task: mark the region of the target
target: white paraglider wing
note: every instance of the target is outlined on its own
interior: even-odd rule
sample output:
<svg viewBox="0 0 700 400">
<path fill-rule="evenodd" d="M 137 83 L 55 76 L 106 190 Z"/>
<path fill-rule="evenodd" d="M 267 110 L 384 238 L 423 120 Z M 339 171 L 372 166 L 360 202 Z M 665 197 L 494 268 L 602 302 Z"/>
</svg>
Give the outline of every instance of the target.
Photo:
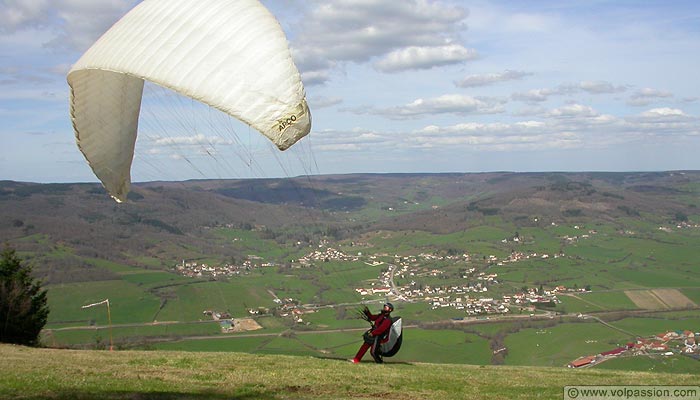
<svg viewBox="0 0 700 400">
<path fill-rule="evenodd" d="M 145 0 L 134 8 L 105 33 L 78 61 L 68 73 L 67 78 L 70 89 L 70 113 L 78 146 L 96 175 L 113 198 L 119 202 L 125 200 L 130 187 L 130 170 L 134 152 L 144 80 L 150 81 L 218 109 L 246 123 L 267 137 L 283 151 L 310 132 L 311 118 L 299 72 L 293 62 L 285 35 L 275 17 L 257 0 Z"/>
</svg>

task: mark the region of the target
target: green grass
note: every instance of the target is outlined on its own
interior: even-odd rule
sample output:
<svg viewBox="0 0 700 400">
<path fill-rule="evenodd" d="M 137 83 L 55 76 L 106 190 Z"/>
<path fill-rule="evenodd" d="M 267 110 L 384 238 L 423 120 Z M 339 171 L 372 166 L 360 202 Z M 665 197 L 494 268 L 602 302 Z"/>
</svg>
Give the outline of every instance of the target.
<svg viewBox="0 0 700 400">
<path fill-rule="evenodd" d="M 357 319 L 357 310 L 361 307 L 348 306 L 344 307 L 321 309 L 316 312 L 305 314 L 302 317 L 304 321 L 309 323 L 317 329 L 322 329 L 355 328 L 369 326 L 365 322 Z"/>
<path fill-rule="evenodd" d="M 142 271 L 126 274 L 122 274 L 122 280 L 139 285 L 152 286 L 160 286 L 181 283 L 191 281 L 192 279 L 172 273 L 159 271 Z"/>
<path fill-rule="evenodd" d="M 499 332 L 506 332 L 511 329 L 517 322 L 490 322 L 488 323 L 482 323 L 469 325 L 465 330 L 478 333 L 482 335 L 491 336 L 495 335 Z"/>
<path fill-rule="evenodd" d="M 576 296 L 589 303 L 595 304 L 604 310 L 633 310 L 638 308 L 627 296 L 623 291 L 615 291 L 611 292 L 599 292 L 581 293 Z"/>
<path fill-rule="evenodd" d="M 562 302 L 555 308 L 559 311 L 569 313 L 583 313 L 600 311 L 604 310 L 604 306 L 582 299 L 584 298 L 565 295 L 561 295 L 557 298 Z"/>
<path fill-rule="evenodd" d="M 405 232 L 387 232 L 372 239 L 371 243 L 376 247 L 391 253 L 408 254 L 415 254 L 425 251 L 431 252 L 436 248 L 449 248 L 483 254 L 494 254 L 502 257 L 509 254 L 492 243 L 498 242 L 502 239 L 513 235 L 514 231 L 509 231 L 499 227 L 481 226 L 471 229 L 451 234 L 440 235 L 417 231 Z"/>
<path fill-rule="evenodd" d="M 625 269 L 621 268 L 611 271 L 612 278 L 637 284 L 639 288 L 680 287 L 697 286 L 699 282 L 695 277 L 689 276 L 684 272 L 674 270 L 670 268 L 663 269 L 662 267 L 650 269 Z"/>
<path fill-rule="evenodd" d="M 136 273 L 140 273 L 144 271 L 142 268 L 134 267 L 101 259 L 91 258 L 85 260 L 98 267 L 107 269 L 118 274 Z"/>
<path fill-rule="evenodd" d="M 210 339 L 173 341 L 154 344 L 153 348 L 161 350 L 176 351 L 182 350 L 199 352 L 206 351 L 242 352 L 254 354 L 277 354 L 310 356 L 322 358 L 347 358 L 352 356 L 361 343 L 361 332 L 343 333 L 332 333 L 310 334 L 302 332 L 282 335 L 276 334 L 269 334 L 253 336 L 248 336 L 237 334 L 232 334 Z"/>
<path fill-rule="evenodd" d="M 186 340 L 157 343 L 152 345 L 152 348 L 159 350 L 176 351 L 209 352 L 237 352 L 254 354 L 259 352 L 260 349 L 264 349 L 267 344 L 272 340 L 270 336 L 242 337 L 238 337 L 234 335 L 224 336 L 216 338 L 197 340 Z"/>
<path fill-rule="evenodd" d="M 681 292 L 691 300 L 697 304 L 700 304 L 700 288 L 684 288 L 686 289 L 681 289 Z"/>
<path fill-rule="evenodd" d="M 189 352 L 88 351 L 37 349 L 0 344 L 0 376 L 0 399 L 133 399 L 137 398 L 180 399 L 374 399 L 380 396 L 385 399 L 526 399 L 561 398 L 565 385 L 630 385 L 642 383 L 652 385 L 697 385 L 696 374 L 671 374 L 609 370 L 569 370 L 564 368 L 471 366 L 467 365 L 391 362 L 381 365 L 368 362 L 356 365 L 339 360 L 310 357 L 214 352 L 193 353 Z"/>
<path fill-rule="evenodd" d="M 674 356 L 651 356 L 631 357 L 617 358 L 606 361 L 595 366 L 596 369 L 605 370 L 616 370 L 641 371 L 663 373 L 675 373 L 700 374 L 700 361 L 684 356 L 676 355 Z"/>
<path fill-rule="evenodd" d="M 247 316 L 246 304 L 251 308 L 262 306 L 270 307 L 274 305 L 272 296 L 266 292 L 265 287 L 254 279 L 242 279 L 232 278 L 229 282 L 201 281 L 165 289 L 169 294 L 170 299 L 158 315 L 158 320 L 165 321 L 173 320 L 182 321 L 194 321 L 203 318 L 203 310 L 212 310 L 221 312 L 226 311 L 230 313 L 235 317 Z"/>
<path fill-rule="evenodd" d="M 615 348 L 621 343 L 626 343 L 630 339 L 627 335 L 597 323 L 572 323 L 568 324 L 561 324 L 553 327 L 524 329 L 518 332 L 507 336 L 505 342 L 508 352 L 506 363 L 511 365 L 564 366 L 569 362 L 582 356 L 595 354 Z"/>
<path fill-rule="evenodd" d="M 87 321 L 93 320 L 100 325 L 107 325 L 107 312 L 105 304 L 82 310 L 81 306 L 101 301 L 105 299 L 110 299 L 111 317 L 113 323 L 151 322 L 158 309 L 160 302 L 157 297 L 144 291 L 136 285 L 125 281 L 116 280 L 112 281 L 84 282 L 48 286 L 48 303 L 51 311 L 49 316 L 48 327 L 52 327 L 54 324 L 87 325 Z"/>
<path fill-rule="evenodd" d="M 260 238 L 258 232 L 247 230 L 224 228 L 217 228 L 212 230 L 213 236 L 217 238 L 231 248 L 247 252 L 247 254 L 251 254 L 271 260 L 278 259 L 286 254 L 288 250 L 280 246 L 274 241 Z"/>
<path fill-rule="evenodd" d="M 670 312 L 668 317 L 663 317 L 667 314 L 659 314 L 652 317 L 643 317 L 627 318 L 617 321 L 610 322 L 612 325 L 641 336 L 649 336 L 670 331 L 683 330 L 690 330 L 694 332 L 698 332 L 700 325 L 700 313 L 694 311 L 694 316 L 690 313 L 683 316 L 676 316 Z"/>
<path fill-rule="evenodd" d="M 394 358 L 396 360 L 417 361 L 433 363 L 465 364 L 486 365 L 490 364 L 492 353 L 488 346 L 487 340 L 474 334 L 453 330 L 438 330 L 408 329 L 404 332 L 404 340 L 406 344 Z"/>
</svg>

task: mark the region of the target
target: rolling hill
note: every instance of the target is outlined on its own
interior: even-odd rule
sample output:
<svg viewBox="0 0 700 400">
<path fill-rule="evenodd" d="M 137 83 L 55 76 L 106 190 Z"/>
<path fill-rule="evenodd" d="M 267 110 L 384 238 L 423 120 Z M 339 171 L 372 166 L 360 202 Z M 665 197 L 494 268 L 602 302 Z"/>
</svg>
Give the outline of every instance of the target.
<svg viewBox="0 0 700 400">
<path fill-rule="evenodd" d="M 700 171 L 677 171 L 648 173 L 505 173 L 459 174 L 370 174 L 303 177 L 288 179 L 242 180 L 207 180 L 180 182 L 155 182 L 136 184 L 126 204 L 113 203 L 98 184 L 40 184 L 0 181 L 0 239 L 33 257 L 48 257 L 65 267 L 76 264 L 89 269 L 81 257 L 95 257 L 149 267 L 144 258 L 173 260 L 171 254 L 180 253 L 182 258 L 198 253 L 219 259 L 240 256 L 212 241 L 209 232 L 212 227 L 224 226 L 263 231 L 266 236 L 282 243 L 307 242 L 325 237 L 342 239 L 382 230 L 398 231 L 415 230 L 436 233 L 449 233 L 466 230 L 482 223 L 492 215 L 516 226 L 536 225 L 533 218 L 550 223 L 603 221 L 615 224 L 622 220 L 642 220 L 655 223 L 684 220 L 699 213 Z M 58 245 L 70 248 L 72 256 L 50 257 Z"/>
</svg>

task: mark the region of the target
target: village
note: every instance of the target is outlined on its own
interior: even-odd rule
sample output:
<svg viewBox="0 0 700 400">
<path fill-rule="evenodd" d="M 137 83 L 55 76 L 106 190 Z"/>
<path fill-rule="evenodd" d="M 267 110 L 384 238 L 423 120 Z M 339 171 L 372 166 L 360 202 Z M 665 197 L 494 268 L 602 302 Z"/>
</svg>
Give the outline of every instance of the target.
<svg viewBox="0 0 700 400">
<path fill-rule="evenodd" d="M 228 277 L 240 275 L 244 275 L 250 273 L 253 269 L 265 267 L 273 267 L 277 264 L 267 262 L 257 263 L 261 258 L 254 255 L 250 255 L 239 265 L 228 264 L 218 265 L 209 265 L 205 263 L 191 262 L 184 260 L 179 264 L 175 266 L 175 270 L 178 274 L 189 277 Z"/>
<path fill-rule="evenodd" d="M 554 306 L 558 303 L 557 294 L 562 292 L 583 291 L 585 289 L 570 289 L 560 285 L 550 289 L 538 288 L 529 288 L 523 292 L 504 295 L 497 298 L 488 295 L 489 288 L 498 284 L 498 273 L 481 271 L 469 266 L 473 256 L 466 253 L 459 255 L 439 255 L 423 253 L 413 256 L 403 256 L 383 254 L 363 255 L 360 251 L 355 255 L 351 255 L 322 243 L 319 249 L 308 253 L 291 263 L 293 268 L 308 268 L 324 262 L 363 262 L 368 265 L 382 268 L 376 281 L 364 287 L 358 287 L 354 290 L 366 301 L 378 296 L 387 297 L 391 296 L 406 302 L 426 302 L 433 310 L 448 307 L 465 312 L 465 316 L 477 316 L 493 314 L 507 314 L 516 309 L 520 312 L 534 312 L 538 306 Z M 184 260 L 174 268 L 180 274 L 190 277 L 229 277 L 248 274 L 255 269 L 275 266 L 275 263 L 265 262 L 258 256 L 250 255 L 239 265 L 225 264 L 221 266 L 212 266 Z M 419 283 L 422 277 L 439 277 L 445 272 L 431 265 L 437 263 L 450 263 L 464 269 L 460 277 L 466 281 L 464 284 L 434 285 Z M 508 257 L 501 259 L 491 254 L 483 258 L 488 266 L 498 267 L 507 264 L 535 258 L 545 259 L 563 257 L 562 253 L 552 255 L 514 251 Z M 284 316 L 291 316 L 298 322 L 304 321 L 300 318 L 305 311 L 294 299 L 279 305 L 283 312 Z M 395 284 L 396 279 L 411 281 L 401 286 Z M 502 240 L 516 242 L 520 240 L 518 236 Z"/>
<path fill-rule="evenodd" d="M 394 262 L 379 276 L 378 280 L 369 287 L 361 287 L 354 289 L 362 296 L 379 295 L 392 295 L 399 299 L 409 302 L 421 301 L 426 302 L 434 309 L 451 307 L 457 310 L 463 310 L 468 315 L 505 314 L 511 312 L 512 308 L 516 307 L 520 310 L 534 311 L 537 305 L 553 305 L 559 302 L 555 294 L 569 289 L 559 286 L 550 290 L 539 290 L 532 288 L 522 293 L 502 296 L 498 299 L 486 295 L 490 286 L 498 284 L 498 274 L 479 271 L 473 267 L 465 269 L 461 276 L 467 283 L 460 285 L 435 286 L 419 284 L 413 278 L 418 279 L 423 276 L 437 277 L 443 274 L 442 270 L 424 266 L 432 260 L 437 261 L 451 260 L 457 262 L 470 260 L 468 253 L 460 256 L 438 256 L 422 253 L 415 257 L 395 257 Z M 505 262 L 513 262 L 531 257 L 520 253 L 513 253 Z M 403 279 L 411 279 L 410 283 L 403 286 L 396 286 L 394 282 L 396 277 Z M 491 255 L 488 262 L 499 263 L 498 259 Z M 478 297 L 472 297 L 470 293 L 483 295 Z"/>
<path fill-rule="evenodd" d="M 391 265 L 379 259 L 392 258 L 387 254 L 377 254 L 366 256 L 366 265 L 379 266 L 386 265 L 376 281 L 367 287 L 359 287 L 354 290 L 362 296 L 393 296 L 400 300 L 410 302 L 422 301 L 430 304 L 432 309 L 451 307 L 458 310 L 464 310 L 467 315 L 507 314 L 515 309 L 534 312 L 537 306 L 553 306 L 560 302 L 556 297 L 559 292 L 588 292 L 590 288 L 572 289 L 560 285 L 550 289 L 538 288 L 529 288 L 519 293 L 504 295 L 497 299 L 487 295 L 490 287 L 499 283 L 497 273 L 481 271 L 468 266 L 472 260 L 472 255 L 465 253 L 458 255 L 439 255 L 427 253 L 421 253 L 414 256 L 394 256 Z M 443 270 L 428 266 L 438 262 L 442 263 L 447 262 L 457 265 L 464 264 L 464 272 L 460 276 L 468 282 L 460 285 L 433 286 L 417 282 L 422 276 L 437 277 L 444 274 Z M 299 259 L 299 263 L 304 266 L 310 266 L 317 262 L 340 261 L 359 261 L 363 257 L 362 253 L 352 256 L 328 246 L 324 251 L 314 251 Z M 532 259 L 544 259 L 565 257 L 565 253 L 549 254 L 527 253 L 513 250 L 509 256 L 503 259 L 490 255 L 483 257 L 489 267 L 497 267 Z M 599 233 L 595 230 L 585 230 L 582 226 L 574 225 L 575 230 L 584 230 L 583 234 L 572 236 L 566 235 L 561 239 L 569 243 L 588 238 Z M 501 239 L 502 243 L 520 243 L 523 239 L 516 233 L 513 237 Z M 403 280 L 410 279 L 410 283 L 400 286 L 395 285 L 396 277 Z"/>
<path fill-rule="evenodd" d="M 687 221 L 682 221 L 675 224 L 675 229 L 681 230 L 684 229 L 693 229 L 700 228 L 700 224 L 694 224 Z M 673 227 L 663 226 L 659 226 L 658 229 L 659 230 L 669 233 L 673 232 Z"/>
<path fill-rule="evenodd" d="M 627 343 L 626 345 L 596 354 L 584 356 L 570 362 L 567 366 L 570 368 L 584 368 L 594 366 L 611 359 L 619 357 L 642 356 L 671 356 L 679 354 L 691 357 L 700 361 L 700 332 L 695 332 L 688 330 L 681 331 L 670 331 L 658 334 L 650 338 L 638 338 L 636 341 Z"/>
</svg>

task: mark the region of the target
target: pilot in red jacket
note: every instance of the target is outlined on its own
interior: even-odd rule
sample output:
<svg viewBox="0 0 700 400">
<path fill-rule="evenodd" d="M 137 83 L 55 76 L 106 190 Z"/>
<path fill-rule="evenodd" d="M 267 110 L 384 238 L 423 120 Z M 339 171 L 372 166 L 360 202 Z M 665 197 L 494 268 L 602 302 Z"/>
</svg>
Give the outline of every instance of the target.
<svg viewBox="0 0 700 400">
<path fill-rule="evenodd" d="M 365 307 L 363 312 L 369 321 L 373 322 L 372 328 L 363 334 L 364 342 L 359 349 L 355 357 L 349 361 L 355 363 L 359 363 L 363 356 L 364 356 L 368 349 L 373 348 L 372 352 L 373 356 L 382 337 L 389 332 L 392 322 L 390 314 L 394 309 L 393 305 L 390 303 L 385 303 L 380 313 L 381 314 L 371 314 L 369 310 Z M 381 362 L 381 358 L 374 357 L 376 362 Z"/>
</svg>

